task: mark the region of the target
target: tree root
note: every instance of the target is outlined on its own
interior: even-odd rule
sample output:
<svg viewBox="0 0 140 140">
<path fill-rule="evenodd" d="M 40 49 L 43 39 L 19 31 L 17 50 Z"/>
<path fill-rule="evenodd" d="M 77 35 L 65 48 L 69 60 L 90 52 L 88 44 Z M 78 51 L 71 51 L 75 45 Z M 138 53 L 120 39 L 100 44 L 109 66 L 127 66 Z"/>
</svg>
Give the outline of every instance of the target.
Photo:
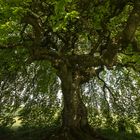
<svg viewBox="0 0 140 140">
<path fill-rule="evenodd" d="M 107 139 L 100 137 L 102 136 L 97 135 L 93 129 L 86 128 L 82 129 L 84 128 L 69 128 L 63 127 L 59 129 L 52 134 L 49 139 L 44 139 L 47 140 L 105 140 Z"/>
</svg>

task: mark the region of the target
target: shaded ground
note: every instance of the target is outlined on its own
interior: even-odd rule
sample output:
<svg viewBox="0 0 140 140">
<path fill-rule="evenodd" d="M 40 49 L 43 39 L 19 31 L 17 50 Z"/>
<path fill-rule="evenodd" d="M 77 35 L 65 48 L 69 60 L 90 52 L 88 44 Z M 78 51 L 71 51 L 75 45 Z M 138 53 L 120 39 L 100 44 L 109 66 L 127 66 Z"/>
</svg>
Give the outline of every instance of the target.
<svg viewBox="0 0 140 140">
<path fill-rule="evenodd" d="M 25 128 L 21 128 L 13 130 L 6 128 L 0 128 L 0 140 L 49 140 L 50 135 L 54 135 L 54 136 L 59 133 L 60 133 L 61 130 L 58 131 L 58 129 L 52 128 L 50 126 L 49 130 L 48 128 L 31 128 L 33 129 Z M 140 134 L 124 133 L 116 132 L 112 130 L 106 129 L 99 129 L 94 132 L 95 138 L 92 140 L 140 140 Z M 73 132 L 73 134 L 77 133 L 78 132 Z M 55 138 L 56 140 L 56 137 Z"/>
</svg>

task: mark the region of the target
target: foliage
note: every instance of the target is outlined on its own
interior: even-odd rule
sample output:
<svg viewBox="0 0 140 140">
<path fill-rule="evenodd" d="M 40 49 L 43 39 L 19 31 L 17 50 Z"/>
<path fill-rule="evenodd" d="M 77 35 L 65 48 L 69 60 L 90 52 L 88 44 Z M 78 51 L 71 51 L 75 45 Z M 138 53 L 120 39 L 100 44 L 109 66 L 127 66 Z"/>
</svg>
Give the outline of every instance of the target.
<svg viewBox="0 0 140 140">
<path fill-rule="evenodd" d="M 82 92 L 82 98 L 88 110 L 88 119 L 90 124 L 95 127 L 107 128 L 112 131 L 114 136 L 122 132 L 118 137 L 129 138 L 121 135 L 129 133 L 137 133 L 140 128 L 140 72 L 140 48 L 139 44 L 140 38 L 140 30 L 139 26 L 140 22 L 140 2 L 137 0 L 128 0 L 124 1 L 110 0 L 88 0 L 84 1 L 74 0 L 49 0 L 51 1 L 43 0 L 0 0 L 0 111 L 0 127 L 4 128 L 11 127 L 15 122 L 15 116 L 21 120 L 21 124 L 25 130 L 29 128 L 34 135 L 33 129 L 57 126 L 61 126 L 62 122 L 61 111 L 63 111 L 65 98 L 60 95 L 64 92 L 61 86 L 64 74 L 62 70 L 66 67 L 72 74 L 72 86 L 78 78 Z M 68 74 L 65 78 L 68 79 Z"/>
</svg>

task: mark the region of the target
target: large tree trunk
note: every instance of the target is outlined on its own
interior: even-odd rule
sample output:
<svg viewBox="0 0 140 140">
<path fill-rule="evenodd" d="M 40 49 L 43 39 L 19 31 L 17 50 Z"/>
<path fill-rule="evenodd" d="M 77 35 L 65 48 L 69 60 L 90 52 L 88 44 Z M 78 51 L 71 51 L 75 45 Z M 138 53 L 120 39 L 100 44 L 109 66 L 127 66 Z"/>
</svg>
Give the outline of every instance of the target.
<svg viewBox="0 0 140 140">
<path fill-rule="evenodd" d="M 64 106 L 62 114 L 62 127 L 55 132 L 50 138 L 50 140 L 96 140 L 94 130 L 93 132 L 88 123 L 87 115 L 87 110 L 82 100 L 81 95 L 81 82 L 78 72 L 71 70 L 73 69 L 66 64 L 62 64 L 58 72 L 58 75 L 61 80 L 61 82 L 63 97 Z M 100 140 L 99 138 L 98 140 Z"/>
<path fill-rule="evenodd" d="M 64 107 L 62 115 L 62 122 L 64 127 L 74 128 L 83 128 L 87 126 L 88 126 L 87 113 L 86 107 L 85 106 L 81 98 L 80 79 L 79 80 L 78 75 L 74 75 L 71 69 L 65 65 L 61 68 L 60 80 L 61 79 L 62 90 L 64 103 Z"/>
</svg>

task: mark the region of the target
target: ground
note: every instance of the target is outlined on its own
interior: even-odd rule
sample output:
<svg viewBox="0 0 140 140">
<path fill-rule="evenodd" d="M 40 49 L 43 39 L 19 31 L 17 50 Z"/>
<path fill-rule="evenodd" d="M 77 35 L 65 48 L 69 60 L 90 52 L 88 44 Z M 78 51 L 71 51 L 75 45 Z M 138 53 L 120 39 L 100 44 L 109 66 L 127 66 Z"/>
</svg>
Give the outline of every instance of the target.
<svg viewBox="0 0 140 140">
<path fill-rule="evenodd" d="M 4 128 L 0 128 L 0 140 L 51 140 L 55 139 L 56 140 L 64 140 L 64 137 L 65 136 L 67 135 L 67 139 L 66 137 L 65 140 L 72 140 L 73 135 L 74 136 L 81 136 L 80 140 L 116 140 L 140 140 L 140 134 L 136 134 L 120 132 L 115 132 L 114 130 L 108 129 L 96 129 L 93 134 L 89 134 L 94 136 L 92 138 L 88 135 L 85 133 L 84 132 L 82 136 L 81 133 L 78 135 L 78 130 L 75 131 L 73 130 L 72 129 L 70 134 L 70 130 L 65 130 L 61 128 L 49 127 L 50 128 L 45 127 L 47 128 L 16 128 L 12 129 Z M 51 136 L 51 139 L 48 138 Z M 87 137 L 87 139 L 84 138 Z M 77 140 L 79 140 L 78 138 Z"/>
</svg>

